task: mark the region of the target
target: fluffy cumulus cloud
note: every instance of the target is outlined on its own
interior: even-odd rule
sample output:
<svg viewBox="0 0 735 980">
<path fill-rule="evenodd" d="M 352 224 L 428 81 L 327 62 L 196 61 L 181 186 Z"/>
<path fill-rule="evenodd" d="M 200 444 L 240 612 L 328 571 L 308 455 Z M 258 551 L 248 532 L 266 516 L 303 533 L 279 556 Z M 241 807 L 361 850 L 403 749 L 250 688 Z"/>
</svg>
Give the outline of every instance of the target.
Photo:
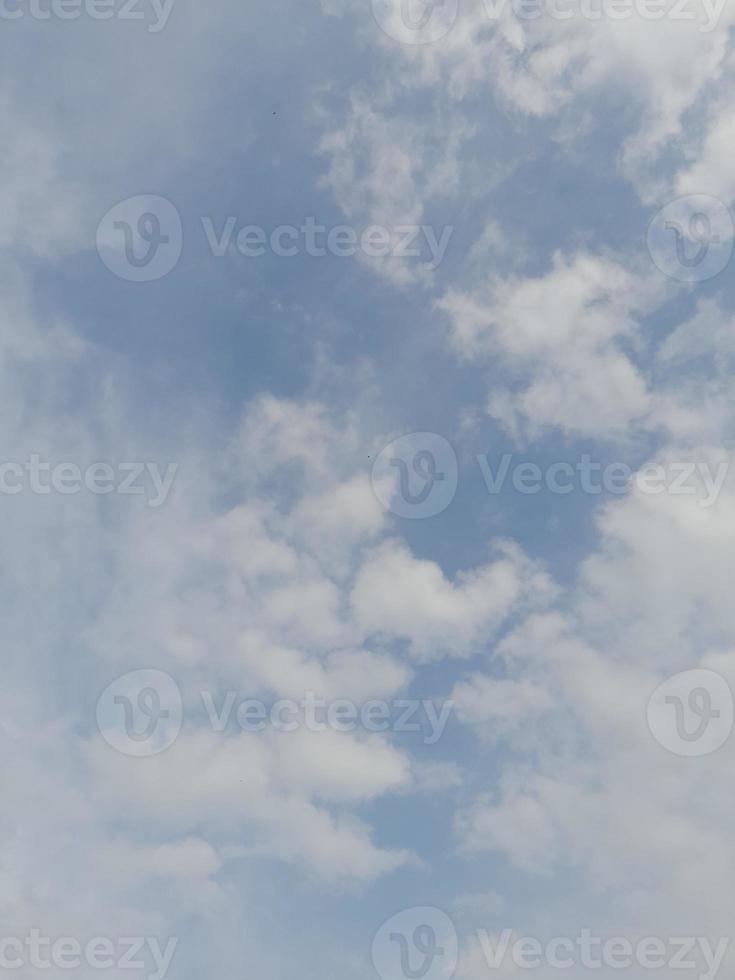
<svg viewBox="0 0 735 980">
<path fill-rule="evenodd" d="M 511 612 L 536 603 L 543 604 L 553 592 L 553 585 L 543 570 L 532 563 L 513 544 L 500 544 L 501 556 L 494 562 L 461 574 L 456 583 L 447 580 L 436 562 L 415 559 L 406 548 L 390 540 L 371 553 L 359 570 L 350 600 L 357 621 L 367 634 L 380 634 L 407 641 L 414 658 L 423 659 L 444 655 L 464 657 L 482 652 L 489 640 Z"/>
<path fill-rule="evenodd" d="M 116 927 L 141 935 L 197 908 L 216 910 L 224 895 L 214 882 L 228 861 L 257 856 L 279 861 L 331 882 L 368 881 L 416 860 L 410 846 L 380 846 L 360 808 L 380 797 L 451 786 L 457 775 L 421 764 L 384 734 L 334 729 L 239 731 L 228 692 L 270 703 L 279 699 L 363 702 L 406 695 L 416 669 L 394 646 L 408 639 L 417 660 L 479 652 L 516 605 L 550 591 L 549 581 L 516 546 L 504 544 L 496 561 L 451 583 L 435 563 L 417 560 L 396 538 L 364 467 L 355 464 L 368 441 L 352 415 L 336 413 L 313 401 L 298 402 L 266 396 L 255 400 L 216 451 L 169 446 L 182 473 L 165 507 L 153 509 L 136 499 L 132 508 L 60 495 L 8 496 L 8 547 L 20 553 L 4 572 L 7 594 L 16 597 L 6 622 L 6 640 L 19 654 L 10 660 L 3 725 L 6 733 L 5 779 L 20 791 L 5 811 L 4 864 L 7 870 L 4 902 L 17 935 L 41 921 L 57 935 L 112 935 Z M 37 324 L 24 296 L 8 291 L 4 359 L 9 391 L 5 442 L 9 459 L 23 460 L 31 447 L 46 459 L 104 459 L 123 445 L 128 459 L 150 455 L 151 437 L 129 421 L 130 405 L 111 369 L 80 404 L 65 404 L 72 376 L 94 377 L 99 355 L 64 326 Z M 168 751 L 144 760 L 116 751 L 91 728 L 88 713 L 105 684 L 139 666 L 142 661 L 170 674 L 184 696 L 184 729 Z M 89 907 L 61 900 L 64 892 L 93 888 L 82 851 L 94 847 L 107 888 Z M 154 895 L 168 881 L 178 901 L 154 917 L 144 898 L 136 914 L 122 914 L 132 895 Z M 33 688 L 41 664 L 58 678 L 39 703 Z M 76 648 L 71 677 L 63 677 L 70 642 Z M 44 849 L 34 854 L 31 839 L 43 835 Z M 11 380 L 20 369 L 28 379 L 21 385 Z"/>
<path fill-rule="evenodd" d="M 536 119 L 560 119 L 570 112 L 589 112 L 592 101 L 614 105 L 621 97 L 631 104 L 632 127 L 621 146 L 617 165 L 633 180 L 644 199 L 654 199 L 667 185 L 656 172 L 662 154 L 684 135 L 686 113 L 695 106 L 706 105 L 730 72 L 729 31 L 733 14 L 726 4 L 698 0 L 689 4 L 635 2 L 619 4 L 576 2 L 513 3 L 508 0 L 472 0 L 465 4 L 449 4 L 422 32 L 404 15 L 399 0 L 375 1 L 384 32 L 378 39 L 396 76 L 409 86 L 425 88 L 441 104 L 448 97 L 460 114 L 478 89 L 508 110 Z M 711 132 L 703 144 L 699 135 L 677 147 L 681 168 L 686 168 L 686 155 L 703 156 L 705 162 L 715 135 Z M 726 125 L 722 109 L 715 117 L 713 130 Z"/>
<path fill-rule="evenodd" d="M 637 335 L 637 315 L 651 305 L 657 286 L 608 259 L 593 255 L 578 255 L 568 259 L 558 254 L 553 257 L 551 270 L 540 278 L 496 281 L 476 295 L 450 291 L 439 302 L 440 309 L 450 317 L 451 341 L 461 355 L 475 359 L 502 358 L 515 385 L 492 389 L 487 409 L 513 433 L 537 435 L 546 426 L 555 426 L 578 435 L 619 436 L 650 410 L 650 394 L 644 377 L 622 343 Z"/>
<path fill-rule="evenodd" d="M 683 771 L 681 758 L 661 749 L 646 721 L 647 700 L 657 684 L 678 670 L 708 669 L 733 682 L 732 619 L 724 584 L 733 528 L 733 485 L 729 479 L 716 505 L 705 513 L 698 495 L 651 497 L 640 493 L 604 509 L 599 516 L 600 546 L 583 564 L 577 585 L 556 611 L 532 615 L 497 645 L 494 670 L 472 674 L 454 690 L 463 719 L 484 743 L 501 744 L 509 753 L 492 786 L 458 814 L 456 830 L 463 849 L 500 852 L 524 874 L 562 878 L 573 867 L 583 893 L 607 890 L 615 899 L 604 912 L 608 934 L 638 936 L 688 928 L 692 935 L 730 935 L 722 906 L 734 862 L 726 815 L 732 750 L 725 748 Z M 548 919 L 563 936 L 580 914 L 566 908 Z"/>
</svg>

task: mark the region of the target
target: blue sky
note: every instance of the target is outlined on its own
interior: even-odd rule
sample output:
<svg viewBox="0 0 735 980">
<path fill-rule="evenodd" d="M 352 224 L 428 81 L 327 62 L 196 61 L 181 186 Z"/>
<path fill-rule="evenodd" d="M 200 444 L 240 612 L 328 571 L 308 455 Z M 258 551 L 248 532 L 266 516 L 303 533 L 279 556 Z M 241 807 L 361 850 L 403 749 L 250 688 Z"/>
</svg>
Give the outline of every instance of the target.
<svg viewBox="0 0 735 980">
<path fill-rule="evenodd" d="M 0 313 L 4 665 L 0 749 L 6 804 L 0 817 L 0 963 L 35 929 L 85 945 L 93 937 L 175 939 L 167 977 L 295 976 L 309 980 L 410 980 L 382 923 L 409 909 L 396 927 L 419 963 L 416 927 L 433 929 L 445 948 L 420 975 L 439 980 L 524 975 L 510 956 L 493 968 L 486 944 L 510 928 L 519 936 L 576 938 L 582 928 L 634 944 L 642 937 L 729 938 L 728 902 L 735 861 L 729 817 L 732 801 L 734 476 L 729 472 L 733 430 L 729 377 L 735 355 L 732 272 L 733 11 L 698 0 L 662 2 L 652 18 L 645 0 L 611 0 L 594 20 L 577 3 L 563 20 L 549 1 L 531 18 L 509 3 L 495 19 L 484 0 L 405 5 L 428 26 L 407 27 L 399 0 L 275 0 L 271 3 L 110 3 L 99 20 L 91 0 L 33 4 L 1 4 Z M 245 729 L 212 726 L 202 695 L 221 703 L 229 691 L 271 707 L 315 692 L 327 702 L 386 702 L 393 720 L 386 731 Z M 408 232 L 420 255 L 310 254 L 301 228 L 308 220 L 360 240 L 372 226 L 391 254 Z M 452 704 L 435 742 L 395 726 L 397 702 Z M 621 489 L 589 492 L 579 474 L 585 460 L 623 473 Z M 24 954 L 15 976 L 99 976 L 99 965 L 35 967 Z M 249 225 L 266 244 L 259 258 L 238 251 L 236 234 Z M 733 966 L 730 946 L 709 974 L 701 951 L 688 970 L 708 980 Z M 215 256 L 205 228 L 221 233 L 230 217 L 235 231 L 225 255 Z M 270 235 L 282 226 L 296 254 L 278 255 Z M 102 972 L 115 980 L 132 976 L 118 958 Z M 31 458 L 44 468 L 45 490 L 33 483 Z M 554 492 L 551 474 L 567 474 L 569 492 Z M 643 978 L 651 970 L 634 961 L 624 973 Z M 534 973 L 559 976 L 547 957 Z M 134 976 L 155 976 L 150 956 Z M 485 481 L 507 465 L 496 492 Z M 164 724 L 148 742 L 147 721 Z"/>
</svg>

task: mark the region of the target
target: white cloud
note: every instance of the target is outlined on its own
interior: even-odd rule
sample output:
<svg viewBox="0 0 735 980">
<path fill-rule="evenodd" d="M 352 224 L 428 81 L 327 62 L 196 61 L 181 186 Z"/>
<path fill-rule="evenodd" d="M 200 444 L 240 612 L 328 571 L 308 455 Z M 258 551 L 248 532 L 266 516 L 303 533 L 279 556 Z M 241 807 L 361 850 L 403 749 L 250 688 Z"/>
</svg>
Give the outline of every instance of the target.
<svg viewBox="0 0 735 980">
<path fill-rule="evenodd" d="M 565 596 L 560 613 L 534 614 L 498 644 L 494 653 L 510 675 L 505 686 L 482 674 L 455 693 L 460 717 L 486 739 L 488 725 L 496 743 L 508 749 L 509 756 L 495 765 L 486 789 L 457 818 L 460 844 L 467 849 L 500 851 L 527 874 L 550 876 L 562 883 L 572 871 L 577 876 L 572 905 L 559 909 L 551 928 L 559 935 L 580 922 L 581 902 L 602 900 L 597 919 L 631 937 L 662 929 L 662 934 L 727 935 L 727 918 L 721 911 L 735 862 L 726 816 L 731 806 L 732 742 L 710 756 L 684 761 L 659 746 L 646 724 L 646 704 L 657 683 L 674 672 L 699 666 L 720 672 L 732 684 L 735 678 L 730 640 L 735 626 L 727 587 L 733 544 L 735 498 L 731 476 L 714 506 L 700 508 L 701 491 L 692 495 L 634 493 L 602 509 L 599 516 L 600 545 L 581 566 L 578 584 Z M 492 695 L 507 690 L 510 700 L 494 711 Z M 712 459 L 719 453 L 701 447 L 699 457 Z M 489 700 L 475 697 L 477 691 L 489 691 Z M 657 459 L 676 457 L 674 448 Z"/>
<path fill-rule="evenodd" d="M 633 180 L 644 201 L 656 201 L 671 188 L 671 179 L 661 174 L 662 157 L 674 140 L 683 136 L 686 113 L 696 107 L 725 72 L 729 50 L 729 30 L 734 16 L 727 4 L 714 6 L 697 0 L 682 8 L 671 0 L 649 15 L 638 12 L 634 5 L 603 15 L 599 4 L 543 4 L 538 15 L 517 16 L 511 4 L 476 0 L 460 5 L 458 20 L 446 35 L 432 44 L 416 45 L 395 43 L 376 30 L 373 37 L 384 51 L 397 86 L 429 90 L 438 106 L 449 97 L 463 113 L 466 101 L 480 92 L 493 98 L 501 110 L 533 117 L 562 119 L 569 108 L 585 112 L 592 97 L 597 105 L 609 96 L 626 98 L 631 107 L 628 140 L 621 146 L 620 169 Z M 574 125 L 567 132 L 567 140 L 574 142 Z M 715 155 L 705 150 L 705 161 Z M 698 192 L 716 192 L 699 186 Z"/>
<path fill-rule="evenodd" d="M 448 292 L 437 304 L 449 317 L 451 342 L 462 356 L 487 363 L 495 357 L 511 372 L 512 386 L 494 384 L 488 398 L 488 409 L 514 436 L 536 438 L 552 426 L 574 435 L 618 438 L 650 411 L 651 397 L 646 380 L 621 342 L 636 339 L 637 316 L 652 306 L 659 293 L 654 282 L 635 274 L 610 259 L 582 253 L 570 258 L 555 254 L 550 272 L 537 278 L 497 279 L 476 293 Z"/>
<path fill-rule="evenodd" d="M 735 179 L 726 161 L 735 143 L 735 128 L 729 108 L 732 102 L 732 81 L 727 73 L 717 91 L 718 97 L 707 105 L 704 133 L 700 139 L 690 141 L 694 144 L 689 150 L 689 159 L 685 162 L 676 176 L 675 191 L 678 195 L 704 193 L 721 199 L 727 207 L 735 198 Z M 730 73 L 732 69 L 732 56 L 729 55 Z"/>
<path fill-rule="evenodd" d="M 436 562 L 417 559 L 398 541 L 388 541 L 369 554 L 358 574 L 350 600 L 357 622 L 364 633 L 409 641 L 412 657 L 420 661 L 443 656 L 465 657 L 483 651 L 493 633 L 511 613 L 526 604 L 546 601 L 553 594 L 550 582 L 542 569 L 527 559 L 517 547 L 511 544 L 504 545 L 497 560 L 489 565 L 458 575 L 456 583 L 447 580 Z"/>
<path fill-rule="evenodd" d="M 553 699 L 547 691 L 524 679 L 518 680 L 498 679 L 483 675 L 474 675 L 456 686 L 452 695 L 460 720 L 487 731 L 488 737 L 495 739 L 504 737 L 517 726 L 525 724 L 529 713 L 538 716 L 552 707 Z"/>
<path fill-rule="evenodd" d="M 471 128 L 452 114 L 426 121 L 391 111 L 391 97 L 371 98 L 355 94 L 350 100 L 349 111 L 344 122 L 325 133 L 320 148 L 327 160 L 327 171 L 321 183 L 331 189 L 344 215 L 360 232 L 372 224 L 396 233 L 392 236 L 392 249 L 403 241 L 399 226 L 420 226 L 425 219 L 427 205 L 434 200 L 451 197 L 460 187 L 459 155 L 463 144 L 471 134 Z M 362 258 L 389 280 L 400 285 L 415 283 L 431 284 L 431 274 L 426 267 L 429 255 L 420 260 L 391 255 L 381 258 Z M 439 144 L 435 138 L 438 129 L 442 135 Z M 434 228 L 437 238 L 442 230 Z"/>
<path fill-rule="evenodd" d="M 261 737 L 245 732 L 228 738 L 214 732 L 184 732 L 166 753 L 144 760 L 111 754 L 108 746 L 90 741 L 86 751 L 95 788 L 97 806 L 111 814 L 126 801 L 152 821 L 159 834 L 190 834 L 200 826 L 223 846 L 241 846 L 249 839 L 248 849 L 296 863 L 328 878 L 371 877 L 404 863 L 407 854 L 378 849 L 371 842 L 368 828 L 347 813 L 334 812 L 313 799 L 336 803 L 367 799 L 400 785 L 408 776 L 407 760 L 379 739 L 362 742 L 343 734 L 304 732 Z"/>
</svg>

